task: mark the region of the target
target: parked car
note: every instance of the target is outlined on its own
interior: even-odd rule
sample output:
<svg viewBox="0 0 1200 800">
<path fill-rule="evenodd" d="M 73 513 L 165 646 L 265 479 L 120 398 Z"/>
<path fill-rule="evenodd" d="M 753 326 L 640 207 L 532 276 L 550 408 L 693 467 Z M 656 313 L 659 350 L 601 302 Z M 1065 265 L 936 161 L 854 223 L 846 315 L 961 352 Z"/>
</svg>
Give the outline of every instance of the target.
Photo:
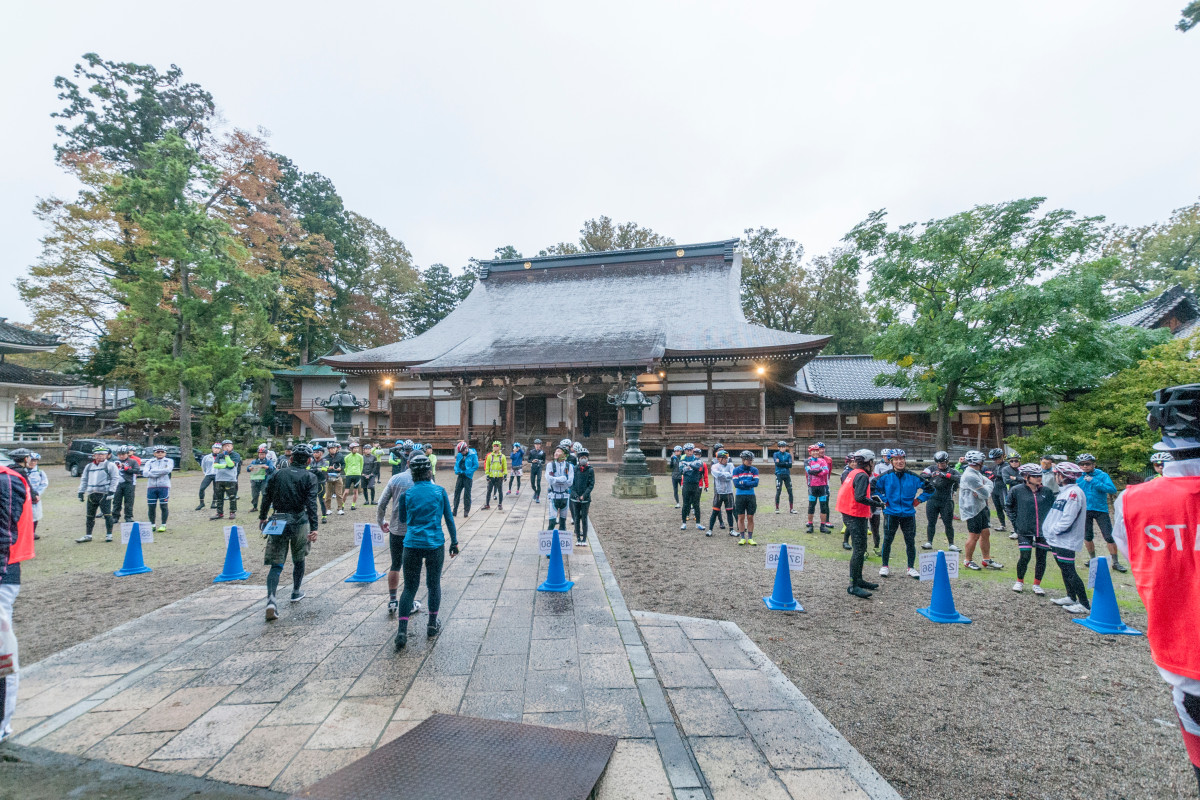
<svg viewBox="0 0 1200 800">
<path fill-rule="evenodd" d="M 15 463 L 13 459 L 8 456 L 8 450 L 4 449 L 0 449 L 0 466 L 11 467 Z"/>
<path fill-rule="evenodd" d="M 137 447 L 135 443 L 126 441 L 90 438 L 71 440 L 64 457 L 65 467 L 72 477 L 78 477 L 86 463 L 92 459 L 93 450 L 101 444 L 114 449 L 119 446 L 132 446 Z"/>
<path fill-rule="evenodd" d="M 180 446 L 170 445 L 164 445 L 166 457 L 171 458 L 174 464 L 173 469 L 178 470 L 182 452 Z M 139 449 L 135 454 L 144 461 L 155 457 L 155 451 L 157 446 L 150 446 Z M 201 452 L 197 449 L 193 449 L 193 456 L 198 463 L 202 457 Z"/>
<path fill-rule="evenodd" d="M 330 445 L 338 443 L 337 439 L 333 437 L 322 437 L 320 438 L 316 438 L 309 440 L 308 444 L 313 448 L 320 446 L 328 450 Z"/>
</svg>

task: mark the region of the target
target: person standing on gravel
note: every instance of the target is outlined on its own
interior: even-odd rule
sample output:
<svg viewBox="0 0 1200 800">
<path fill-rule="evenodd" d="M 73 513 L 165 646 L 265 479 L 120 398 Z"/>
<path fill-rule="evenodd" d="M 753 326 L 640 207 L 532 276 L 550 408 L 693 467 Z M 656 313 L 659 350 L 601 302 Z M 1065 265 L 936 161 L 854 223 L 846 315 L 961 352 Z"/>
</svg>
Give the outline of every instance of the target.
<svg viewBox="0 0 1200 800">
<path fill-rule="evenodd" d="M 154 459 L 149 459 L 142 465 L 142 473 L 148 480 L 147 497 L 148 516 L 151 528 L 159 532 L 165 532 L 169 513 L 168 506 L 172 472 L 175 466 L 173 461 L 166 456 L 166 448 L 160 445 L 154 449 Z M 155 528 L 157 506 L 161 506 L 161 525 Z"/>
<path fill-rule="evenodd" d="M 725 526 L 721 516 L 721 511 L 724 507 L 728 521 L 730 536 L 736 535 L 733 475 L 733 465 L 729 463 L 729 454 L 725 449 L 719 449 L 716 454 L 716 461 L 709 470 L 712 477 L 714 495 L 707 535 L 711 536 L 718 524 L 723 530 Z"/>
<path fill-rule="evenodd" d="M 972 450 L 965 455 L 965 466 L 959 482 L 959 499 L 960 515 L 967 521 L 968 535 L 965 549 L 966 567 L 972 570 L 990 569 L 999 570 L 1003 565 L 990 558 L 990 515 L 988 503 L 993 487 L 992 481 L 987 478 L 982 471 L 984 463 L 984 453 Z M 982 566 L 973 560 L 974 551 L 978 544 L 982 553 Z"/>
<path fill-rule="evenodd" d="M 676 509 L 681 508 L 681 501 L 680 494 L 682 478 L 682 471 L 681 464 L 683 456 L 683 446 L 676 445 L 673 449 L 669 462 L 671 473 L 672 486 Z"/>
<path fill-rule="evenodd" d="M 1040 460 L 1040 464 L 1043 478 L 1042 485 L 1048 488 L 1056 495 L 1059 491 L 1059 487 L 1053 471 L 1055 459 L 1048 455 L 1043 455 Z"/>
<path fill-rule="evenodd" d="M 15 713 L 20 675 L 19 655 L 13 624 L 13 607 L 20 590 L 21 578 L 21 563 L 34 557 L 34 538 L 31 488 L 23 476 L 15 470 L 0 466 L 0 629 L 11 631 L 11 650 L 7 647 L 0 648 L 0 710 L 0 743 L 12 736 L 11 721 Z"/>
<path fill-rule="evenodd" d="M 453 514 L 457 515 L 459 506 L 460 496 L 464 501 L 463 508 L 464 520 L 470 516 L 472 497 L 472 483 L 474 475 L 479 466 L 478 457 L 475 450 L 469 447 L 467 441 L 459 441 L 456 447 L 456 451 L 454 471 L 456 478 L 453 507 Z"/>
<path fill-rule="evenodd" d="M 338 515 L 345 515 L 344 475 L 345 469 L 345 457 L 340 451 L 341 445 L 333 441 L 329 446 L 328 454 L 323 467 L 326 474 L 326 483 L 325 504 L 327 512 L 331 512 L 336 504 Z"/>
<path fill-rule="evenodd" d="M 754 535 L 754 520 L 757 508 L 757 503 L 755 489 L 760 481 L 758 469 L 753 465 L 754 455 L 750 450 L 743 450 L 740 454 L 741 464 L 733 468 L 732 477 L 734 491 L 735 515 L 739 532 L 738 544 L 756 546 Z"/>
<path fill-rule="evenodd" d="M 922 471 L 921 477 L 927 481 L 932 489 L 933 494 L 926 506 L 927 532 L 927 541 L 921 545 L 923 549 L 932 549 L 938 520 L 942 520 L 950 551 L 957 552 L 959 548 L 954 544 L 953 516 L 956 494 L 961 476 L 958 471 L 950 468 L 949 455 L 946 451 L 939 451 L 934 454 L 934 464 Z"/>
<path fill-rule="evenodd" d="M 806 532 L 811 534 L 814 530 L 814 513 L 819 502 L 820 508 L 820 532 L 827 534 L 833 529 L 828 525 L 829 515 L 829 481 L 831 469 L 827 459 L 819 457 L 819 448 L 816 444 L 808 446 L 808 457 L 805 463 L 806 482 L 808 489 L 808 512 Z"/>
<path fill-rule="evenodd" d="M 364 506 L 375 505 L 375 489 L 379 474 L 379 461 L 374 446 L 368 443 L 362 446 L 363 461 L 360 482 L 363 494 Z"/>
<path fill-rule="evenodd" d="M 1086 586 L 1076 571 L 1075 562 L 1076 553 L 1082 549 L 1087 506 L 1085 494 L 1076 482 L 1083 473 L 1079 466 L 1071 462 L 1063 462 L 1054 467 L 1060 490 L 1043 525 L 1044 537 L 1053 549 L 1068 596 L 1051 601 L 1072 613 L 1083 613 L 1091 609 Z"/>
<path fill-rule="evenodd" d="M 251 512 L 257 512 L 260 498 L 267 480 L 274 474 L 276 468 L 273 460 L 268 458 L 268 450 L 266 444 L 261 444 L 258 449 L 255 457 L 247 463 L 247 472 L 250 478 L 251 494 Z"/>
<path fill-rule="evenodd" d="M 414 484 L 410 470 L 406 470 L 391 477 L 384 489 L 376 511 L 377 523 L 382 531 L 389 534 L 389 546 L 391 562 L 387 578 L 389 598 L 387 609 L 389 618 L 397 615 L 399 607 L 397 594 L 402 574 L 404 553 L 404 538 L 407 532 L 407 520 L 399 516 L 399 500 Z M 414 599 L 411 613 L 415 614 L 420 610 L 421 604 Z M 389 519 L 387 512 L 390 503 L 392 511 Z"/>
<path fill-rule="evenodd" d="M 1003 503 L 1007 514 L 1007 502 L 1008 494 L 1015 487 L 1024 484 L 1024 479 L 1019 470 L 1020 464 L 1020 458 L 1018 454 L 1014 453 L 1007 457 L 1007 463 L 1000 467 L 998 471 L 999 478 L 1003 485 L 1004 496 Z M 1008 538 L 1014 540 L 1018 538 L 1015 528 Z"/>
<path fill-rule="evenodd" d="M 868 521 L 873 507 L 882 506 L 882 501 L 872 493 L 871 472 L 874 466 L 875 453 L 867 449 L 861 449 L 852 454 L 851 467 L 844 479 L 837 500 L 837 509 L 842 515 L 852 547 L 850 566 L 850 584 L 847 590 L 849 594 L 865 599 L 871 597 L 878 584 L 865 581 L 862 576 L 867 544 Z"/>
<path fill-rule="evenodd" d="M 38 466 L 41 459 L 40 453 L 34 452 L 28 458 L 29 471 L 26 477 L 33 494 L 33 505 L 32 503 L 34 537 L 35 541 L 40 538 L 37 532 L 38 523 L 43 515 L 43 507 L 42 498 L 49 486 L 49 480 L 47 474 Z"/>
<path fill-rule="evenodd" d="M 229 517 L 230 521 L 236 520 L 238 481 L 242 458 L 234 450 L 232 441 L 227 439 L 222 442 L 222 450 L 214 460 L 215 477 L 216 513 L 210 520 L 219 520 L 224 518 L 224 505 L 228 498 L 230 512 Z"/>
<path fill-rule="evenodd" d="M 891 469 L 878 477 L 874 484 L 886 503 L 883 511 L 885 524 L 882 553 L 882 564 L 879 573 L 881 577 L 888 577 L 890 573 L 889 561 L 891 548 L 897 529 L 901 531 L 904 538 L 907 562 L 907 575 L 918 580 L 921 574 L 915 569 L 916 551 L 916 507 L 931 496 L 925 481 L 914 473 L 907 471 L 905 450 L 895 449 L 890 451 Z"/>
<path fill-rule="evenodd" d="M 278 471 L 268 482 L 259 507 L 259 530 L 266 529 L 269 514 L 274 509 L 273 522 L 283 523 L 283 531 L 267 536 L 263 565 L 268 565 L 266 619 L 271 622 L 279 617 L 275 596 L 284 565 L 290 550 L 293 566 L 293 590 L 290 597 L 291 603 L 297 603 L 306 596 L 301 587 L 305 571 L 305 561 L 312 543 L 316 542 L 318 527 L 317 514 L 318 479 L 307 467 L 312 452 L 307 445 L 298 445 L 293 448 L 292 465 L 286 469 Z"/>
<path fill-rule="evenodd" d="M 1156 453 L 1172 456 L 1164 464 L 1162 477 L 1126 488 L 1115 501 L 1114 540 L 1127 558 L 1147 614 L 1146 634 L 1153 660 L 1162 678 L 1171 687 L 1174 706 L 1179 718 L 1186 751 L 1200 784 L 1200 648 L 1196 647 L 1200 625 L 1200 551 L 1192 537 L 1200 528 L 1200 383 L 1161 389 L 1147 405 L 1150 429 L 1161 432 L 1161 441 L 1155 445 Z"/>
<path fill-rule="evenodd" d="M 112 513 L 112 497 L 120 481 L 120 476 L 116 465 L 108 461 L 109 449 L 104 446 L 98 446 L 93 451 L 93 461 L 88 463 L 82 470 L 78 493 L 79 502 L 86 502 L 85 535 L 75 540 L 77 544 L 91 542 L 97 510 L 104 515 L 106 533 L 105 542 L 111 542 L 114 520 Z"/>
<path fill-rule="evenodd" d="M 684 447 L 684 455 L 680 462 L 681 482 L 683 500 L 681 514 L 681 531 L 686 529 L 689 511 L 694 512 L 696 529 L 705 530 L 700 521 L 700 501 L 701 493 L 700 486 L 703 473 L 703 461 L 696 455 L 694 446 L 687 443 Z"/>
<path fill-rule="evenodd" d="M 134 520 L 134 503 L 136 495 L 136 478 L 141 472 L 141 462 L 132 454 L 132 448 L 125 446 L 121 446 L 116 449 L 117 459 L 114 463 L 120 475 L 120 480 L 114 494 L 112 515 L 115 521 L 120 519 L 124 513 L 124 521 L 129 522 Z"/>
<path fill-rule="evenodd" d="M 201 468 L 203 476 L 199 490 L 199 505 L 193 510 L 202 511 L 205 507 L 205 492 L 208 487 L 213 486 L 213 501 L 212 506 L 215 510 L 216 500 L 215 475 L 215 461 L 220 455 L 222 447 L 220 443 L 212 443 L 211 452 L 203 457 L 201 461 Z"/>
<path fill-rule="evenodd" d="M 1045 595 L 1041 585 L 1045 570 L 1047 554 L 1051 547 L 1043 535 L 1043 526 L 1055 499 L 1054 493 L 1042 485 L 1041 465 L 1029 463 L 1019 467 L 1019 473 L 1025 481 L 1012 487 L 1007 491 L 1006 510 L 1018 540 L 1019 556 L 1017 567 L 1017 580 L 1011 589 L 1015 592 L 1023 592 L 1025 575 L 1031 557 L 1036 556 L 1034 580 L 1032 590 L 1035 595 Z"/>
<path fill-rule="evenodd" d="M 789 503 L 789 514 L 795 514 L 791 471 L 794 464 L 794 458 L 791 452 L 789 443 L 781 440 L 777 444 L 777 449 L 773 457 L 776 484 L 775 497 L 775 514 L 781 513 L 779 507 L 782 489 L 786 486 Z M 810 519 L 810 533 L 811 531 L 811 517 Z"/>
<path fill-rule="evenodd" d="M 345 472 L 345 489 L 343 495 L 343 505 L 346 496 L 350 496 L 350 508 L 353 512 L 356 508 L 363 476 L 365 459 L 361 452 L 361 444 L 353 441 L 350 445 L 350 453 L 345 456 L 344 466 Z"/>
<path fill-rule="evenodd" d="M 991 463 L 984 464 L 980 469 L 983 475 L 992 483 L 991 500 L 995 510 L 997 521 L 995 529 L 999 531 L 1005 531 L 1005 517 L 1004 513 L 1005 493 L 1004 481 L 1001 472 L 1005 464 L 1005 455 L 1002 448 L 993 448 L 987 453 Z"/>
<path fill-rule="evenodd" d="M 1127 571 L 1125 566 L 1119 562 L 1119 554 L 1113 538 L 1111 518 L 1109 512 L 1108 499 L 1109 495 L 1116 494 L 1117 490 L 1110 476 L 1103 470 L 1097 468 L 1095 456 L 1083 452 L 1076 461 L 1084 472 L 1079 483 L 1087 498 L 1087 518 L 1084 543 L 1090 558 L 1095 558 L 1094 532 L 1093 523 L 1098 527 L 1107 547 L 1111 561 L 1110 568 L 1114 571 L 1123 573 Z"/>
</svg>

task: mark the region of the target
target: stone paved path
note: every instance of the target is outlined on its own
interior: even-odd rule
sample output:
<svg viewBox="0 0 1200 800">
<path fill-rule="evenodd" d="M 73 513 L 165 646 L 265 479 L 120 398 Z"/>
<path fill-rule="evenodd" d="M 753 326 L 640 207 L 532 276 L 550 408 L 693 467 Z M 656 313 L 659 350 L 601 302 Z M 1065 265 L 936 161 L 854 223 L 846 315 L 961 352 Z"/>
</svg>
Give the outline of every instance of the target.
<svg viewBox="0 0 1200 800">
<path fill-rule="evenodd" d="M 449 562 L 443 578 L 442 635 L 431 644 L 424 635 L 424 612 L 414 618 L 407 650 L 393 653 L 394 623 L 386 618 L 386 583 L 347 584 L 358 554 L 350 552 L 306 578 L 307 598 L 272 624 L 264 623 L 262 587 L 218 584 L 23 670 L 16 743 L 139 767 L 291 792 L 300 789 L 409 730 L 432 713 L 454 713 L 607 733 L 621 738 L 596 795 L 601 798 L 894 798 L 895 793 L 733 624 L 629 612 L 598 541 L 569 558 L 570 594 L 537 593 L 547 562 L 536 551 L 545 508 L 525 496 L 513 498 L 504 511 L 478 512 L 460 527 L 461 556 Z M 379 570 L 390 561 L 385 548 L 376 553 Z"/>
</svg>

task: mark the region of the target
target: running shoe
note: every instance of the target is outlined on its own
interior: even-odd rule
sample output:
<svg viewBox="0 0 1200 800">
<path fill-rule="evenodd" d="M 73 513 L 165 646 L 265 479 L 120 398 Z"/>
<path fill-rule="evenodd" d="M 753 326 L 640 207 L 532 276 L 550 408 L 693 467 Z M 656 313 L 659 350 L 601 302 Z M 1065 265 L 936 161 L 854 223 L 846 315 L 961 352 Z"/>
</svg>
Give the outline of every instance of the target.
<svg viewBox="0 0 1200 800">
<path fill-rule="evenodd" d="M 805 531 L 806 533 L 811 534 L 814 532 L 814 526 L 812 522 L 807 523 Z"/>
<path fill-rule="evenodd" d="M 479 510 L 490 510 L 490 504 L 484 506 Z"/>
<path fill-rule="evenodd" d="M 907 576 L 911 578 L 918 579 L 921 577 L 919 571 L 912 567 L 908 567 L 906 572 Z"/>
<path fill-rule="evenodd" d="M 686 522 L 681 524 L 680 530 L 686 530 L 687 526 Z"/>
<path fill-rule="evenodd" d="M 995 526 L 994 530 L 996 530 L 1002 532 L 1006 530 L 1006 528 L 1004 524 L 1003 523 L 999 523 Z"/>
<path fill-rule="evenodd" d="M 584 547 L 589 547 L 589 545 L 588 540 L 584 539 L 579 541 L 579 546 Z M 712 536 L 711 532 L 710 531 L 707 535 Z"/>
<path fill-rule="evenodd" d="M 339 508 L 337 512 L 337 515 L 344 515 L 345 513 L 345 509 L 343 508 Z"/>
<path fill-rule="evenodd" d="M 879 575 L 882 577 L 890 577 L 890 570 L 889 566 L 880 566 Z"/>
<path fill-rule="evenodd" d="M 729 534 L 732 537 L 736 537 L 739 535 L 737 531 L 733 529 L 730 529 Z"/>
<path fill-rule="evenodd" d="M 847 542 L 843 541 L 842 548 L 845 550 L 852 550 L 852 546 Z"/>
<path fill-rule="evenodd" d="M 823 523 L 820 527 L 820 532 L 826 534 L 832 534 L 833 527 Z"/>
<path fill-rule="evenodd" d="M 402 650 L 406 647 L 407 639 L 407 632 L 405 628 L 402 628 L 398 630 L 394 640 L 394 648 L 397 652 Z"/>
<path fill-rule="evenodd" d="M 394 617 L 398 610 L 398 600 L 393 598 L 394 599 L 389 599 L 387 606 L 387 612 L 389 617 Z"/>
<path fill-rule="evenodd" d="M 163 525 L 159 525 L 155 530 L 158 532 L 166 532 L 166 528 L 165 524 Z"/>
<path fill-rule="evenodd" d="M 675 503 L 674 508 L 678 509 L 681 507 L 679 503 Z"/>
<path fill-rule="evenodd" d="M 87 543 L 92 541 L 92 536 L 86 534 L 74 540 L 77 543 Z"/>
<path fill-rule="evenodd" d="M 1089 609 L 1078 603 L 1074 603 L 1063 608 L 1070 613 L 1075 614 L 1089 613 Z"/>
<path fill-rule="evenodd" d="M 965 562 L 965 567 L 972 570 L 979 571 L 982 569 L 981 566 L 972 560 L 968 560 L 970 561 Z"/>
<path fill-rule="evenodd" d="M 1121 573 L 1127 572 L 1127 569 L 1124 564 L 1114 561 L 1112 565 L 1112 570 Z"/>
<path fill-rule="evenodd" d="M 535 497 L 534 501 L 536 504 L 540 504 L 540 499 Z"/>
<path fill-rule="evenodd" d="M 510 490 L 509 489 L 506 493 L 506 495 L 512 495 L 512 491 Z"/>
<path fill-rule="evenodd" d="M 954 552 L 960 552 L 960 548 L 956 545 L 954 544 L 950 544 L 948 548 L 949 551 Z"/>
<path fill-rule="evenodd" d="M 864 589 L 857 586 L 850 586 L 847 590 L 848 594 L 864 599 L 869 599 L 872 595 L 872 593 Z"/>
<path fill-rule="evenodd" d="M 789 514 L 795 514 L 797 513 L 794 509 L 789 509 Z"/>
<path fill-rule="evenodd" d="M 438 620 L 434 619 L 427 625 L 427 637 L 431 638 L 439 635 L 442 630 L 442 625 Z"/>
<path fill-rule="evenodd" d="M 201 511 L 205 509 L 205 505 L 202 501 L 194 510 L 195 511 Z"/>
<path fill-rule="evenodd" d="M 1023 581 L 1017 580 L 1012 587 L 1012 591 L 1019 593 L 1023 592 L 1024 586 Z"/>
<path fill-rule="evenodd" d="M 351 512 L 352 511 L 356 510 L 356 505 L 352 504 L 350 508 Z"/>
<path fill-rule="evenodd" d="M 1015 540 L 1019 537 L 1015 531 L 1011 533 L 1010 533 L 1008 538 L 1011 540 Z"/>
<path fill-rule="evenodd" d="M 327 517 L 326 515 L 322 515 L 321 520 L 321 524 L 327 524 Z"/>
<path fill-rule="evenodd" d="M 983 567 L 989 569 L 995 570 L 999 570 L 1003 569 L 1003 565 L 994 559 L 985 559 L 982 563 Z"/>
<path fill-rule="evenodd" d="M 106 534 L 105 541 L 106 543 L 110 543 L 114 540 L 112 534 Z"/>
<path fill-rule="evenodd" d="M 925 542 L 921 544 L 921 548 L 927 550 L 931 550 L 932 548 L 932 543 L 930 542 Z"/>
<path fill-rule="evenodd" d="M 857 584 L 860 588 L 863 588 L 871 591 L 875 591 L 879 588 L 879 584 L 863 580 L 859 580 Z"/>
<path fill-rule="evenodd" d="M 278 614 L 276 604 L 273 598 L 269 598 L 265 610 L 265 617 L 266 621 L 273 621 L 278 618 Z"/>
<path fill-rule="evenodd" d="M 780 514 L 781 513 L 779 508 L 777 505 L 774 510 L 775 515 L 776 514 Z"/>
<path fill-rule="evenodd" d="M 224 514 L 219 513 L 210 517 L 210 521 L 220 520 L 224 518 Z"/>
<path fill-rule="evenodd" d="M 1032 591 L 1035 595 L 1042 596 L 1046 594 L 1045 590 L 1038 584 L 1034 584 L 1032 587 Z"/>
<path fill-rule="evenodd" d="M 231 511 L 228 517 L 230 521 L 232 521 L 236 519 L 236 512 Z"/>
<path fill-rule="evenodd" d="M 696 530 L 702 530 L 700 531 L 706 530 L 705 526 L 702 525 L 697 522 L 695 526 Z"/>
<path fill-rule="evenodd" d="M 306 592 L 302 591 L 292 591 L 290 598 L 290 602 L 295 603 L 299 602 L 306 597 Z"/>
<path fill-rule="evenodd" d="M 748 540 L 744 538 L 739 538 L 738 543 L 739 547 L 747 544 Z"/>
<path fill-rule="evenodd" d="M 1067 606 L 1075 603 L 1075 600 L 1069 597 L 1063 597 L 1061 598 L 1053 599 L 1051 602 L 1057 605 L 1062 606 Z"/>
<path fill-rule="evenodd" d="M 412 609 L 410 613 L 414 615 L 422 610 L 422 606 L 421 602 L 414 599 Z"/>
<path fill-rule="evenodd" d="M 757 545 L 756 541 L 752 538 L 746 539 L 746 543 L 751 546 L 757 546 Z"/>
<path fill-rule="evenodd" d="M 713 534 L 714 533 L 710 530 L 708 530 L 705 535 L 709 537 L 711 537 Z"/>
</svg>

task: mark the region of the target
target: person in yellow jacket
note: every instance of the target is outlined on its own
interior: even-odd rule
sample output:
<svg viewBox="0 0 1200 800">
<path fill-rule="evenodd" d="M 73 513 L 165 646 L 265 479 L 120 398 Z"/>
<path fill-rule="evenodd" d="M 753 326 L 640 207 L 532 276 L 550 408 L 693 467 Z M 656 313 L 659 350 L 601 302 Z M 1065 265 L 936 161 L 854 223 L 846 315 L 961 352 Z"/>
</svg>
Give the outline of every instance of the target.
<svg viewBox="0 0 1200 800">
<path fill-rule="evenodd" d="M 431 473 L 434 478 L 435 483 L 436 481 L 436 473 L 437 457 L 434 452 L 433 445 L 427 442 L 423 447 L 423 451 L 429 459 L 431 467 Z"/>
<path fill-rule="evenodd" d="M 494 489 L 498 502 L 498 510 L 503 510 L 503 500 L 505 479 L 508 473 L 508 460 L 502 451 L 502 444 L 499 440 L 492 442 L 492 450 L 487 454 L 484 465 L 487 484 L 487 492 L 482 510 L 490 510 L 490 500 Z"/>
<path fill-rule="evenodd" d="M 364 456 L 362 455 L 360 442 L 351 442 L 350 447 L 350 453 L 345 456 L 344 467 L 345 484 L 342 499 L 343 506 L 347 495 L 351 496 L 350 510 L 355 510 L 359 494 L 360 485 L 366 487 L 363 478 Z"/>
</svg>

